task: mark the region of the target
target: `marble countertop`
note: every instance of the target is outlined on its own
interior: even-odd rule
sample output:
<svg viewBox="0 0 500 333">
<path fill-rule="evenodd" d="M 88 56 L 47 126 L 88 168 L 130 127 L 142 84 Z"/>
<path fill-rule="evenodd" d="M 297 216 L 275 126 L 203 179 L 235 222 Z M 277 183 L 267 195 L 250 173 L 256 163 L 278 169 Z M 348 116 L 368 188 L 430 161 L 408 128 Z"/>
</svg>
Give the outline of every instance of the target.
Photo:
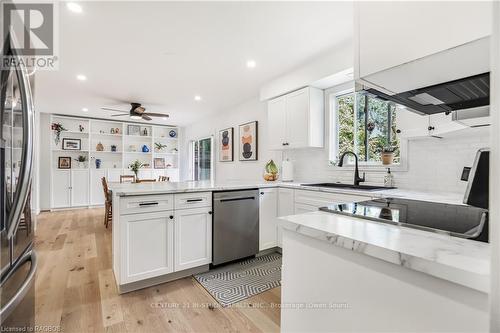
<svg viewBox="0 0 500 333">
<path fill-rule="evenodd" d="M 460 238 L 408 228 L 375 222 L 363 219 L 317 211 L 303 214 L 282 217 L 280 223 L 283 228 L 292 231 L 330 243 L 334 246 L 338 246 L 399 265 L 462 285 L 484 292 L 489 293 L 490 248 L 489 244 Z"/>
<path fill-rule="evenodd" d="M 307 181 L 301 182 L 279 182 L 251 181 L 209 182 L 211 181 L 188 181 L 186 182 L 169 182 L 137 183 L 110 183 L 109 186 L 111 191 L 117 196 L 128 196 L 139 195 L 162 194 L 193 192 L 214 191 L 233 190 L 255 188 L 264 188 L 277 187 L 299 189 L 322 192 L 353 194 L 375 197 L 394 197 L 455 204 L 461 204 L 463 199 L 463 195 L 455 193 L 434 193 L 408 190 L 404 189 L 370 190 L 372 191 L 340 188 L 329 188 L 313 186 L 305 186 L 301 184 L 312 183 Z"/>
</svg>

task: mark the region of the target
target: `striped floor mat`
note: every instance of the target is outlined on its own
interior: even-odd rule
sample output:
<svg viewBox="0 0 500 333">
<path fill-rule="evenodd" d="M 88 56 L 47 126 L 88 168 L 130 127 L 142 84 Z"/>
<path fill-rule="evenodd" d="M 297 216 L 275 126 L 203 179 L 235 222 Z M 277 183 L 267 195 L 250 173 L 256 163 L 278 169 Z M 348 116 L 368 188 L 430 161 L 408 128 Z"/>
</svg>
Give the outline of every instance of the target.
<svg viewBox="0 0 500 333">
<path fill-rule="evenodd" d="M 224 307 L 241 301 L 250 297 L 281 285 L 281 256 L 278 252 L 267 255 L 250 259 L 211 270 L 208 272 L 200 274 L 194 276 L 197 281 L 213 296 L 215 300 Z"/>
</svg>

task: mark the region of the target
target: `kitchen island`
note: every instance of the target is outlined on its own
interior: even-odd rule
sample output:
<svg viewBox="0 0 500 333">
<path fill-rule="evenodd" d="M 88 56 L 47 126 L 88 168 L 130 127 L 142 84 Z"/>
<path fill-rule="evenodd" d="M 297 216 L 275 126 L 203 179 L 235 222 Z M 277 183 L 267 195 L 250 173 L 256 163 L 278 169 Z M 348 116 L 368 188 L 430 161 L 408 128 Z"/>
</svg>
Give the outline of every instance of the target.
<svg viewBox="0 0 500 333">
<path fill-rule="evenodd" d="M 305 186 L 300 183 L 262 182 L 228 182 L 224 183 L 204 182 L 163 182 L 131 184 L 110 184 L 113 200 L 112 247 L 113 269 L 119 291 L 126 292 L 184 277 L 208 270 L 212 259 L 212 193 L 218 191 L 227 191 L 249 189 L 259 189 L 259 251 L 281 247 L 281 229 L 278 225 L 278 217 L 318 210 L 318 208 L 333 203 L 365 201 L 375 198 L 388 197 L 417 197 L 428 200 L 456 203 L 459 199 L 453 194 L 442 194 L 418 193 L 392 189 L 372 191 L 312 186 Z"/>
<path fill-rule="evenodd" d="M 305 214 L 283 217 L 281 223 L 283 230 L 283 257 L 281 326 L 283 332 L 298 331 L 362 332 L 369 331 L 416 332 L 441 331 L 484 332 L 488 330 L 488 305 L 490 244 L 455 237 L 324 212 L 313 212 Z"/>
</svg>

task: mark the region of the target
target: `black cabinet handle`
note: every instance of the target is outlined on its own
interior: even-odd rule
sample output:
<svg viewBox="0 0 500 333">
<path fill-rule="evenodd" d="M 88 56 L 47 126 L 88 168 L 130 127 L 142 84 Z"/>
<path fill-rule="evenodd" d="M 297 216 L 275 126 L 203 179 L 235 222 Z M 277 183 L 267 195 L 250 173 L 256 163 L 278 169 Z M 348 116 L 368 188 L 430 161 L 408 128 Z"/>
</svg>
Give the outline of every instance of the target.
<svg viewBox="0 0 500 333">
<path fill-rule="evenodd" d="M 170 214 L 169 219 L 174 219 L 174 217 L 175 216 L 171 215 Z"/>
<path fill-rule="evenodd" d="M 429 131 L 434 130 L 435 130 L 435 127 L 433 126 L 429 126 L 428 129 Z"/>
<path fill-rule="evenodd" d="M 211 215 L 212 215 L 212 211 L 209 211 L 208 214 Z"/>
<path fill-rule="evenodd" d="M 282 145 L 285 146 L 287 144 L 283 142 Z"/>
<path fill-rule="evenodd" d="M 400 128 L 399 130 L 398 128 L 396 131 L 397 134 L 400 134 L 401 132 Z"/>
<path fill-rule="evenodd" d="M 144 203 L 139 203 L 139 206 L 150 206 L 157 205 L 160 203 L 156 202 L 142 202 Z"/>
<path fill-rule="evenodd" d="M 185 200 L 189 203 L 194 202 L 199 202 L 203 200 L 204 199 L 199 198 L 197 199 L 189 199 Z"/>
<path fill-rule="evenodd" d="M 261 195 L 264 195 L 264 192 L 260 192 Z"/>
</svg>

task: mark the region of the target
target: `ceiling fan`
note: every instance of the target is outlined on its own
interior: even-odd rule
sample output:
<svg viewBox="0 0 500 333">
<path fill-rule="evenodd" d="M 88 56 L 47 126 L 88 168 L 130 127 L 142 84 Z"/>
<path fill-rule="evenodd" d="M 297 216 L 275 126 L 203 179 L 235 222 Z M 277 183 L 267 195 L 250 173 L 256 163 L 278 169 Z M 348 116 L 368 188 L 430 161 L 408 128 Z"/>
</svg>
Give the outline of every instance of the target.
<svg viewBox="0 0 500 333">
<path fill-rule="evenodd" d="M 146 112 L 146 108 L 139 103 L 130 103 L 132 108 L 128 111 L 125 110 L 106 107 L 100 107 L 104 110 L 111 111 L 121 112 L 124 114 L 120 114 L 110 115 L 113 117 L 128 116 L 132 119 L 139 120 L 141 119 L 149 121 L 153 119 L 150 117 L 159 117 L 166 118 L 170 116 L 167 114 L 156 113 Z"/>
</svg>

